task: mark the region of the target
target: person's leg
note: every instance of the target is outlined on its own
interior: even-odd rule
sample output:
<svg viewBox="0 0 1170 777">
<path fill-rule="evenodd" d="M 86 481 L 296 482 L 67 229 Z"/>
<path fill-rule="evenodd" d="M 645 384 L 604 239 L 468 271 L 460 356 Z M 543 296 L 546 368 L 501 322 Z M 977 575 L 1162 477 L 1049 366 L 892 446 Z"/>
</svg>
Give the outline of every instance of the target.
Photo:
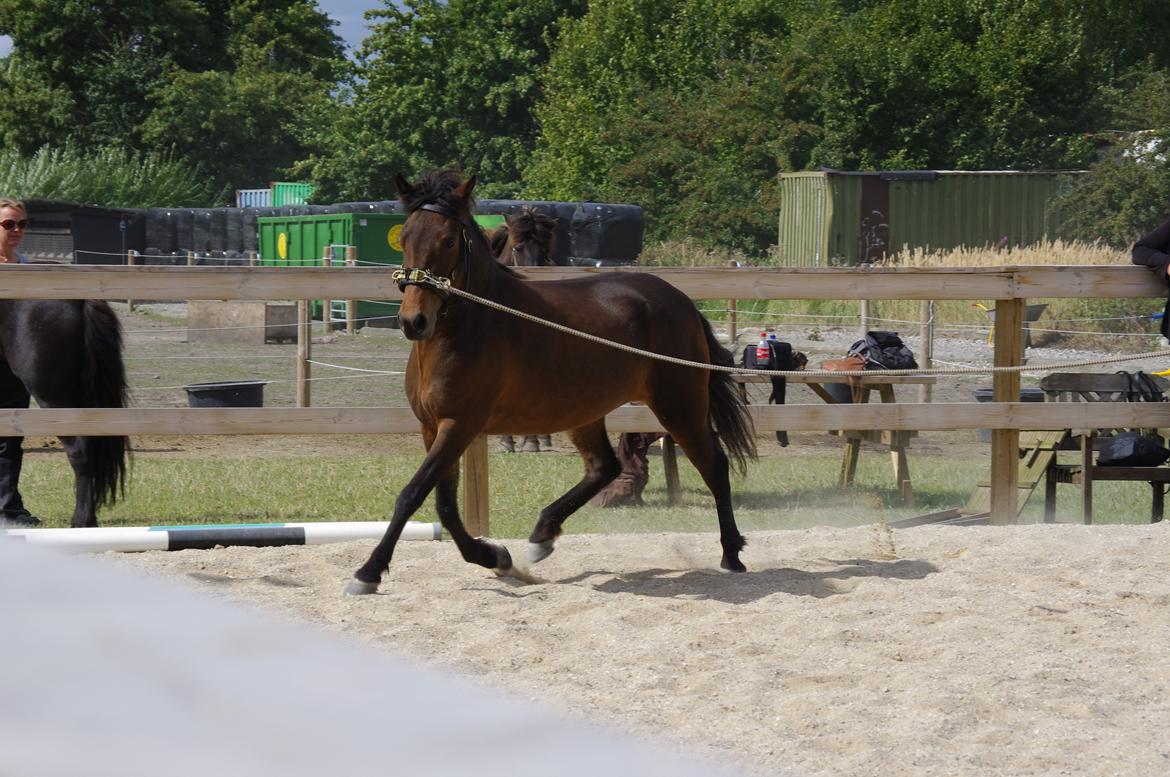
<svg viewBox="0 0 1170 777">
<path fill-rule="evenodd" d="M 23 460 L 23 437 L 0 437 L 0 522 L 21 525 L 36 525 L 40 520 L 31 515 L 25 507 L 19 490 L 19 482 Z M 12 376 L 10 372 L 5 376 L 0 376 L 0 408 L 28 408 L 30 404 L 30 395 L 21 383 Z M 5 364 L 4 372 L 8 372 Z"/>
</svg>

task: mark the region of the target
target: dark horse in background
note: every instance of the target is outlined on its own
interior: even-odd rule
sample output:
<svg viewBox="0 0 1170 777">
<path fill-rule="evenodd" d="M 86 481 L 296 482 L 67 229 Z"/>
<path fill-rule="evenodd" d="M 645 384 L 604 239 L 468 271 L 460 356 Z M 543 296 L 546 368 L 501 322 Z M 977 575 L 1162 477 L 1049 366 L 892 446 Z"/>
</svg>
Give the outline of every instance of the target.
<svg viewBox="0 0 1170 777">
<path fill-rule="evenodd" d="M 0 408 L 27 407 L 30 394 L 42 408 L 77 408 L 126 407 L 127 386 L 122 356 L 122 334 L 120 322 L 107 302 L 92 300 L 10 300 L 0 300 Z M 75 507 L 71 522 L 74 527 L 97 526 L 96 510 L 101 506 L 114 503 L 124 486 L 129 445 L 126 436 L 61 436 L 61 440 L 75 476 Z M 10 481 L 14 489 L 20 471 L 18 467 Z"/>
<path fill-rule="evenodd" d="M 388 531 L 345 589 L 348 594 L 374 594 L 406 522 L 434 489 L 437 514 L 466 561 L 505 572 L 512 568 L 511 556 L 503 546 L 468 535 L 456 508 L 460 456 L 477 435 L 509 432 L 541 434 L 564 430 L 585 461 L 584 478 L 542 511 L 529 538 L 529 560 L 536 563 L 551 554 L 564 521 L 621 470 L 605 429 L 605 414 L 631 400 L 646 404 L 687 455 L 714 495 L 722 549 L 721 569 L 734 573 L 746 570 L 739 557 L 745 542 L 734 521 L 726 447 L 742 469 L 755 452 L 754 429 L 729 373 L 667 363 L 566 334 L 455 295 L 434 278 L 450 279 L 451 287 L 612 342 L 702 364 L 733 365 L 733 356 L 716 341 L 710 325 L 687 296 L 664 280 L 649 274 L 614 272 L 561 281 L 529 282 L 517 270 L 499 265 L 472 216 L 474 182 L 449 172 L 430 174 L 414 186 L 398 175 L 396 185 L 408 216 L 401 234 L 404 250 L 400 320 L 402 332 L 413 344 L 407 367 L 406 394 L 419 421 L 427 456 L 398 497 Z"/>
<path fill-rule="evenodd" d="M 505 224 L 487 235 L 492 253 L 501 264 L 514 267 L 555 266 L 556 232 L 557 218 L 525 205 L 516 213 L 505 216 Z M 546 448 L 551 448 L 551 438 L 547 435 L 526 435 L 520 449 L 525 452 L 539 452 L 542 442 Z M 512 435 L 501 435 L 500 442 L 502 451 L 511 453 L 517 449 Z"/>
</svg>

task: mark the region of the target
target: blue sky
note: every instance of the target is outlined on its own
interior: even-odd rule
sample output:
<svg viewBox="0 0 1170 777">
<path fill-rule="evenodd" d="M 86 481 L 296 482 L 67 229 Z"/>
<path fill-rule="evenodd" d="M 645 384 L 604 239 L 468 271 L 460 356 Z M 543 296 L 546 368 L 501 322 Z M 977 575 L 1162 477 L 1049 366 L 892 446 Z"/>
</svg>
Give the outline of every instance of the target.
<svg viewBox="0 0 1170 777">
<path fill-rule="evenodd" d="M 378 0 L 317 0 L 318 7 L 338 23 L 334 30 L 348 44 L 351 56 L 368 33 L 362 13 L 367 10 L 384 7 L 383 3 Z M 10 53 L 11 41 L 7 36 L 0 36 L 0 57 Z"/>
</svg>

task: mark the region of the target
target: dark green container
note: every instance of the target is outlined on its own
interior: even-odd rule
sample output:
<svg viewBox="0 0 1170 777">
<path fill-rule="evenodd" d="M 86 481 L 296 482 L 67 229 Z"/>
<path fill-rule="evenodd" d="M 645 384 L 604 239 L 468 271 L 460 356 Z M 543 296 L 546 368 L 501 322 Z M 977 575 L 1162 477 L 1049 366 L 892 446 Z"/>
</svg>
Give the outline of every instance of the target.
<svg viewBox="0 0 1170 777">
<path fill-rule="evenodd" d="M 778 244 L 781 265 L 792 267 L 852 266 L 875 262 L 904 249 L 947 250 L 957 248 L 1012 247 L 1061 238 L 1060 214 L 1053 209 L 1052 199 L 1071 178 L 1082 174 L 1078 171 L 917 171 L 853 172 L 824 170 L 781 174 L 779 178 L 781 199 Z"/>
<path fill-rule="evenodd" d="M 401 266 L 403 259 L 399 234 L 407 216 L 401 213 L 336 213 L 312 215 L 261 217 L 257 218 L 261 264 L 271 266 L 323 266 L 326 247 L 330 248 L 333 265 L 344 264 L 346 246 L 356 247 L 358 266 L 386 265 Z M 357 301 L 356 317 L 372 326 L 397 327 L 398 301 Z M 504 223 L 503 215 L 476 215 L 476 221 L 485 229 L 492 229 Z M 345 320 L 344 302 L 337 301 L 332 312 L 334 320 Z M 313 316 L 320 319 L 322 305 L 314 303 Z"/>
</svg>

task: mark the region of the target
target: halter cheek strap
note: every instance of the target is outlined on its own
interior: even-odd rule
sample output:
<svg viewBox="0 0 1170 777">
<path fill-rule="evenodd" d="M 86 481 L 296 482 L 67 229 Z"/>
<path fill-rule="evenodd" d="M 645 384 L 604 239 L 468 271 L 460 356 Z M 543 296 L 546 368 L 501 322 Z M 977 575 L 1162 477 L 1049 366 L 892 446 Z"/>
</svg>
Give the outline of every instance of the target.
<svg viewBox="0 0 1170 777">
<path fill-rule="evenodd" d="M 400 291 L 405 291 L 406 286 L 417 285 L 437 293 L 447 305 L 450 301 L 450 289 L 453 279 L 435 275 L 428 270 L 421 268 L 403 268 L 392 273 L 392 280 L 396 281 Z M 460 252 L 465 264 L 465 277 L 470 287 L 472 245 L 468 234 L 469 224 L 462 217 L 460 213 L 446 206 L 435 203 L 427 203 L 416 209 L 436 213 L 457 222 L 461 225 L 461 235 L 463 242 Z"/>
</svg>

